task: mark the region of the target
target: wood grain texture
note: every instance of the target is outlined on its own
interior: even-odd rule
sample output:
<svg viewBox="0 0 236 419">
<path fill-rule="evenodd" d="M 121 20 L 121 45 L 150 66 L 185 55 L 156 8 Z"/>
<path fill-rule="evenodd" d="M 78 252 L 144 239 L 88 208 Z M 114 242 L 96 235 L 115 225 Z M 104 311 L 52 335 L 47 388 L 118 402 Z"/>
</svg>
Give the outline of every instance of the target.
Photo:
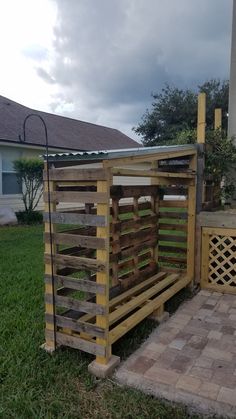
<svg viewBox="0 0 236 419">
<path fill-rule="evenodd" d="M 53 233 L 53 240 L 55 244 L 70 245 L 80 246 L 85 248 L 92 249 L 105 248 L 106 243 L 106 239 L 83 235 L 67 233 L 62 232 L 60 233 Z M 49 233 L 45 233 L 44 237 L 46 242 L 49 243 L 50 239 Z"/>
<path fill-rule="evenodd" d="M 116 168 L 112 169 L 112 174 L 115 176 L 141 177 L 162 178 L 166 178 L 189 179 L 193 179 L 195 175 L 195 174 L 187 172 L 180 172 L 176 173 L 160 171 L 150 170 L 137 170 L 131 169 Z"/>
<path fill-rule="evenodd" d="M 179 291 L 186 286 L 189 282 L 189 278 L 184 278 L 178 280 L 175 284 L 171 286 L 157 297 L 152 300 L 148 302 L 141 308 L 136 312 L 123 321 L 115 327 L 109 332 L 109 339 L 112 344 L 119 339 L 142 320 L 149 315 Z"/>
<path fill-rule="evenodd" d="M 129 313 L 133 310 L 145 303 L 156 294 L 164 289 L 177 280 L 178 276 L 178 274 L 172 274 L 167 277 L 151 287 L 150 288 L 139 295 L 135 297 L 134 297 L 123 305 L 114 310 L 109 316 L 109 324 L 111 325 L 113 324 Z"/>
<path fill-rule="evenodd" d="M 106 178 L 106 173 L 104 169 L 96 169 L 66 168 L 68 169 L 62 168 L 59 168 L 55 169 L 50 169 L 49 173 L 49 177 L 51 181 L 89 181 L 105 180 Z M 47 174 L 45 170 L 44 172 L 44 180 L 46 180 L 47 176 Z"/>
<path fill-rule="evenodd" d="M 88 270 L 99 272 L 101 272 L 105 270 L 107 265 L 103 263 L 103 262 L 96 259 L 81 257 L 65 255 L 55 254 L 53 258 L 54 261 L 57 266 L 64 267 L 69 267 Z M 50 260 L 50 255 L 46 254 L 45 255 L 44 257 L 47 264 Z"/>
<path fill-rule="evenodd" d="M 188 201 L 186 200 L 160 200 L 160 208 L 186 208 L 187 210 L 188 206 Z"/>
<path fill-rule="evenodd" d="M 118 199 L 126 198 L 148 196 L 159 193 L 158 192 L 158 190 L 156 186 L 144 185 L 126 186 L 116 185 L 112 185 L 110 191 L 110 195 L 112 199 L 115 198 L 120 198 Z"/>
<path fill-rule="evenodd" d="M 61 286 L 63 287 L 70 288 L 73 290 L 83 291 L 93 293 L 105 294 L 105 286 L 90 280 L 84 279 L 79 278 L 79 279 L 67 276 L 59 275 L 54 275 L 54 279 L 57 286 Z M 45 278 L 45 283 L 50 283 L 51 279 L 51 275 L 46 275 Z"/>
<path fill-rule="evenodd" d="M 108 314 L 109 316 L 109 285 L 110 281 L 109 256 L 110 250 L 108 240 L 105 249 L 96 249 L 96 256 L 97 260 L 101 260 L 107 268 L 102 272 L 98 272 L 96 276 L 96 280 L 97 284 L 103 285 L 106 287 L 106 291 L 105 295 L 101 295 L 97 294 L 96 299 L 97 304 L 102 306 L 104 309 L 103 315 L 96 315 L 96 325 L 104 329 L 105 331 L 105 339 L 97 338 L 97 344 L 106 347 L 105 356 L 96 356 L 96 362 L 103 364 L 103 365 L 108 363 L 110 359 L 111 355 L 111 347 L 110 343 L 108 339 L 109 323 Z M 106 239 L 110 237 L 110 221 L 109 223 L 110 215 L 110 181 L 111 177 L 108 171 L 106 181 L 97 181 L 97 191 L 106 194 L 107 198 L 106 202 L 97 205 L 97 214 L 104 217 L 107 221 L 106 226 L 104 227 L 97 227 L 96 236 L 100 238 Z"/>
<path fill-rule="evenodd" d="M 106 194 L 103 193 L 93 192 L 69 191 L 55 191 L 50 193 L 50 198 L 51 202 L 56 202 L 61 203 L 59 202 L 76 203 L 101 203 L 106 202 Z M 46 193 L 44 196 L 44 201 L 48 203 L 48 196 Z"/>
<path fill-rule="evenodd" d="M 52 212 L 51 215 L 52 223 L 61 224 L 74 224 L 86 226 L 105 226 L 107 222 L 106 218 L 103 216 L 99 215 L 83 214 L 60 212 Z M 44 212 L 44 221 L 47 222 L 49 221 L 49 216 L 48 212 Z"/>
<path fill-rule="evenodd" d="M 63 307 L 74 310 L 96 315 L 101 313 L 101 315 L 105 313 L 105 308 L 101 305 L 87 301 L 79 300 L 71 297 L 67 297 L 58 295 L 55 295 L 55 302 L 58 307 Z M 48 304 L 52 303 L 52 298 L 51 294 L 46 294 L 45 297 L 45 302 L 50 303 Z"/>
<path fill-rule="evenodd" d="M 232 229 L 236 228 L 236 214 L 231 214 L 225 211 L 220 211 L 218 212 L 201 212 L 198 217 L 199 222 L 202 227 L 224 228 L 230 229 L 231 227 Z"/>
<path fill-rule="evenodd" d="M 79 337 L 72 336 L 65 333 L 60 332 L 56 332 L 56 337 L 58 345 L 67 346 L 76 349 L 78 349 L 91 354 L 94 355 L 104 356 L 106 351 L 104 347 L 100 345 L 98 345 L 94 340 L 93 342 L 85 340 Z M 52 334 L 48 334 L 49 338 Z"/>
<path fill-rule="evenodd" d="M 88 334 L 92 337 L 104 337 L 105 333 L 103 329 L 96 326 L 96 325 L 67 317 L 65 316 L 60 315 L 56 315 L 56 326 L 64 328 L 69 329 L 74 332 L 80 332 Z M 46 320 L 48 323 L 52 323 L 53 319 L 54 318 L 50 315 L 46 315 Z"/>
</svg>

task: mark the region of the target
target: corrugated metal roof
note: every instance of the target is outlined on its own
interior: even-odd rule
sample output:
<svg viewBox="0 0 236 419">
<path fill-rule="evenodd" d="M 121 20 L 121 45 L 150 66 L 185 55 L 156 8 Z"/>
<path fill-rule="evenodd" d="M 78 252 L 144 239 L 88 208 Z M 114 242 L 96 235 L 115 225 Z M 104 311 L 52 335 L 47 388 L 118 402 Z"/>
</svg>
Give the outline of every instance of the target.
<svg viewBox="0 0 236 419">
<path fill-rule="evenodd" d="M 50 154 L 49 159 L 51 162 L 56 161 L 74 161 L 78 160 L 83 161 L 97 160 L 95 161 L 107 160 L 115 158 L 134 156 L 142 155 L 146 155 L 156 153 L 162 153 L 169 152 L 169 153 L 173 152 L 174 153 L 178 151 L 190 151 L 196 148 L 194 144 L 188 145 L 163 146 L 147 147 L 142 147 L 127 149 L 108 150 L 100 151 L 83 152 L 63 153 Z M 46 155 L 43 155 L 44 159 L 46 159 Z"/>
</svg>

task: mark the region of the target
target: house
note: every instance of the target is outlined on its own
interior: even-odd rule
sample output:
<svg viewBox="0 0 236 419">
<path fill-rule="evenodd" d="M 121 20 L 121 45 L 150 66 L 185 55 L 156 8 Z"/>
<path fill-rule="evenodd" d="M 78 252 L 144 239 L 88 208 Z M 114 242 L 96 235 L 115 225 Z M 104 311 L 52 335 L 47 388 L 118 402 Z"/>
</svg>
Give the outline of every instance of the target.
<svg viewBox="0 0 236 419">
<path fill-rule="evenodd" d="M 48 132 L 49 149 L 50 153 L 82 151 L 104 150 L 136 148 L 139 144 L 118 130 L 57 115 L 33 110 L 0 95 L 0 207 L 10 207 L 16 210 L 23 209 L 23 203 L 21 199 L 21 188 L 17 181 L 16 175 L 13 165 L 14 160 L 21 157 L 35 157 L 45 153 L 45 134 L 43 125 L 39 118 L 35 117 L 27 119 L 25 141 L 23 141 L 23 123 L 26 116 L 32 113 L 36 114 L 42 117 L 46 124 Z"/>
</svg>

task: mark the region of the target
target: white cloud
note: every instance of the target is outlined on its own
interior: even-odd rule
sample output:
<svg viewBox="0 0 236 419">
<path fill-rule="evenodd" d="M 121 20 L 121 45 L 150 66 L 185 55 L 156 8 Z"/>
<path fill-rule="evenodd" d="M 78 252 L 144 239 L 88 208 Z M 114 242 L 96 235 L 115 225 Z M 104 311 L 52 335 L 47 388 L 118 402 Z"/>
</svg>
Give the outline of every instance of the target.
<svg viewBox="0 0 236 419">
<path fill-rule="evenodd" d="M 58 16 L 55 32 L 55 56 L 51 66 L 51 74 L 59 87 L 58 101 L 74 103 L 73 116 L 95 122 L 118 127 L 131 134 L 131 126 L 136 124 L 151 101 L 150 93 L 163 87 L 165 82 L 174 83 L 181 86 L 191 86 L 213 77 L 228 78 L 229 62 L 231 15 L 231 0 L 226 4 L 225 0 L 164 0 L 108 0 L 101 0 L 97 3 L 93 0 L 71 0 L 68 7 L 68 0 L 57 0 Z"/>
<path fill-rule="evenodd" d="M 49 110 L 80 119 L 115 127 L 134 137 L 131 128 L 139 121 L 147 106 L 151 104 L 151 93 L 159 90 L 167 82 L 190 87 L 213 77 L 227 78 L 229 74 L 229 61 L 232 0 L 73 0 L 10 0 L 0 2 L 0 46 L 4 59 L 1 63 L 0 74 L 1 95 L 5 95 L 29 106 Z M 15 30 L 9 31 L 9 21 Z"/>
<path fill-rule="evenodd" d="M 0 78 L 0 94 L 31 107 L 45 109 L 50 109 L 51 96 L 53 92 L 38 75 L 34 64 L 47 65 L 47 61 L 50 57 L 54 35 L 53 28 L 56 21 L 56 5 L 48 0 L 13 0 L 0 0 L 0 47 L 1 55 Z"/>
</svg>

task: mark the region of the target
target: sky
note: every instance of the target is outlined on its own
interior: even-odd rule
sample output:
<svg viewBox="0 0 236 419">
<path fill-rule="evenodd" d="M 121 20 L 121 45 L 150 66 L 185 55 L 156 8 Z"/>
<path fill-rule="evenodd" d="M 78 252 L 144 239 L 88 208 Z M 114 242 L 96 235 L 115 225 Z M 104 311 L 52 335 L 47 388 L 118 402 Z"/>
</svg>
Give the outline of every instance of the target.
<svg viewBox="0 0 236 419">
<path fill-rule="evenodd" d="M 166 83 L 180 87 L 196 88 L 198 84 L 212 78 L 229 78 L 232 0 L 0 0 L 0 47 L 1 55 L 0 78 L 0 94 L 29 107 L 119 129 L 136 140 L 137 138 L 131 127 L 137 126 L 146 109 L 151 107 L 152 99 L 151 94 L 159 92 Z"/>
</svg>

